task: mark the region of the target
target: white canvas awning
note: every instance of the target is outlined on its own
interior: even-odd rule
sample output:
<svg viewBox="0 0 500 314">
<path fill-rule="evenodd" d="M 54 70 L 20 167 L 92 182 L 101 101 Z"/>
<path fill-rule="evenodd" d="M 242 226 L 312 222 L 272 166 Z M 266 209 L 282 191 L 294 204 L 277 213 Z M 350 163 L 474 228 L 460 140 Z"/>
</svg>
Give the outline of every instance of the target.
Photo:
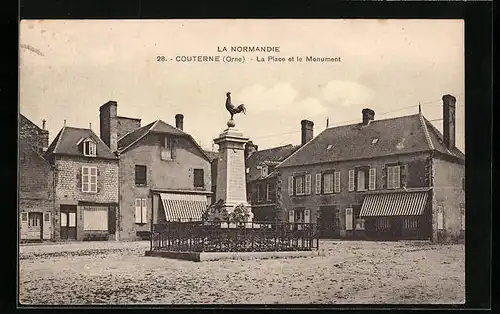
<svg viewBox="0 0 500 314">
<path fill-rule="evenodd" d="M 207 208 L 208 202 L 206 195 L 184 194 L 164 193 L 160 193 L 160 196 L 165 214 L 166 221 L 201 221 L 202 215 Z"/>
</svg>

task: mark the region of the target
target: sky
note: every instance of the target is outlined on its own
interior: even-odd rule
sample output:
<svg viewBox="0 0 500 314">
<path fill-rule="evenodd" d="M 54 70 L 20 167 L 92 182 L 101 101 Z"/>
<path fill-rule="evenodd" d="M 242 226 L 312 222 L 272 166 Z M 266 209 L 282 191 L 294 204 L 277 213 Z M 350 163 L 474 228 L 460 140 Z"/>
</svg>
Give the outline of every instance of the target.
<svg viewBox="0 0 500 314">
<path fill-rule="evenodd" d="M 233 105 L 245 104 L 246 114 L 237 114 L 234 119 L 237 129 L 259 146 L 259 150 L 289 144 L 301 144 L 300 121 L 306 119 L 314 121 L 314 136 L 325 130 L 327 118 L 330 126 L 360 123 L 362 108 L 373 108 L 376 120 L 418 113 L 419 102 L 424 115 L 442 132 L 442 96 L 447 93 L 456 97 L 456 146 L 465 152 L 464 108 L 465 104 L 464 20 L 244 20 L 23 20 L 20 25 L 20 112 L 40 127 L 44 118 L 52 141 L 63 125 L 86 128 L 90 127 L 99 136 L 99 106 L 110 100 L 118 101 L 118 116 L 141 118 L 142 126 L 159 119 L 175 126 L 175 114 L 184 113 L 184 130 L 192 135 L 204 149 L 217 150 L 212 140 L 225 130 L 229 115 L 224 106 L 226 92 L 231 91 Z M 245 57 L 245 62 L 222 63 L 196 63 L 176 62 L 174 57 L 192 55 Z M 229 51 L 232 46 L 262 46 L 279 47 L 279 52 L 218 52 L 226 46 Z M 298 62 L 296 57 L 339 57 L 341 62 Z M 256 62 L 257 57 L 266 59 L 270 56 L 295 58 L 293 62 Z M 166 57 L 167 62 L 157 62 L 158 55 Z"/>
</svg>

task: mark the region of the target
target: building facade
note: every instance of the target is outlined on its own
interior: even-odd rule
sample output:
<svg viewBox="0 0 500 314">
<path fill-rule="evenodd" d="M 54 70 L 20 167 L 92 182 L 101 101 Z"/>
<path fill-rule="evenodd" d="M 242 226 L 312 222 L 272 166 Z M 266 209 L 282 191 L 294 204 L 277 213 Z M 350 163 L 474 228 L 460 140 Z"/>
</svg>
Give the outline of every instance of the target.
<svg viewBox="0 0 500 314">
<path fill-rule="evenodd" d="M 111 150 L 116 152 L 119 157 L 119 198 L 120 206 L 118 212 L 118 236 L 120 240 L 136 240 L 148 237 L 153 228 L 154 224 L 166 221 L 172 221 L 199 220 L 211 198 L 211 168 L 210 159 L 191 136 L 183 131 L 183 118 L 181 114 L 176 115 L 176 128 L 162 121 L 158 120 L 141 127 L 136 123 L 122 124 L 122 136 L 118 137 L 118 121 L 124 120 L 140 121 L 136 119 L 117 117 L 117 102 L 110 101 L 100 107 L 101 138 Z"/>
<path fill-rule="evenodd" d="M 464 154 L 455 147 L 454 132 L 455 99 L 447 94 L 443 99 L 444 125 L 444 136 L 421 114 L 376 121 L 374 110 L 364 109 L 362 113 L 362 122 L 357 124 L 328 128 L 303 146 L 277 166 L 284 186 L 283 203 L 286 210 L 280 219 L 298 222 L 317 222 L 321 237 L 330 238 L 381 239 L 431 239 L 435 241 L 454 241 L 463 238 L 465 227 L 465 192 L 462 186 L 465 174 Z"/>
<path fill-rule="evenodd" d="M 19 115 L 19 191 L 19 239 L 24 242 L 31 241 L 52 240 L 54 237 L 53 218 L 54 202 L 54 173 L 51 165 L 42 155 L 48 147 L 49 131 L 42 129 L 46 126 L 43 120 L 43 128 L 40 128 L 31 121 L 22 115 Z"/>
<path fill-rule="evenodd" d="M 54 239 L 63 241 L 70 240 L 114 240 L 116 232 L 116 215 L 118 204 L 118 159 L 95 133 L 90 129 L 77 128 L 64 126 L 54 139 L 45 154 L 45 158 L 49 161 L 54 170 Z"/>
</svg>

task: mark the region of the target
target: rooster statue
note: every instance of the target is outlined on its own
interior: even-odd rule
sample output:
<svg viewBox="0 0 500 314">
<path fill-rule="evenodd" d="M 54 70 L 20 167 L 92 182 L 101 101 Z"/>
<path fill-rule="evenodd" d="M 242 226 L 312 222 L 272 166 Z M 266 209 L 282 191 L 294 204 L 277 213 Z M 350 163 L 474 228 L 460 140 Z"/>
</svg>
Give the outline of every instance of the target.
<svg viewBox="0 0 500 314">
<path fill-rule="evenodd" d="M 245 114 L 246 114 L 246 110 L 244 106 L 244 104 L 242 104 L 237 107 L 236 107 L 231 103 L 231 99 L 230 92 L 227 92 L 226 95 L 226 105 L 225 103 L 226 108 L 229 112 L 231 115 L 231 119 L 229 120 L 233 120 L 233 116 L 236 114 L 243 112 Z"/>
</svg>

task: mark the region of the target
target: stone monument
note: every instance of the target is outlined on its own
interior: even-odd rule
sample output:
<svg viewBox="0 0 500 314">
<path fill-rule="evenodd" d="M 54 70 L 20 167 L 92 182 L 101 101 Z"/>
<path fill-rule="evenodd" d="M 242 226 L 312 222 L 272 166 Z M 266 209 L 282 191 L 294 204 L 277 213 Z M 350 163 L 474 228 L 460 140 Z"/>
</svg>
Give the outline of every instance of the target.
<svg viewBox="0 0 500 314">
<path fill-rule="evenodd" d="M 244 154 L 245 145 L 249 139 L 242 134 L 239 130 L 235 128 L 235 123 L 233 119 L 233 115 L 243 112 L 245 114 L 246 110 L 243 104 L 236 107 L 231 104 L 231 100 L 230 91 L 226 95 L 226 108 L 232 116 L 227 123 L 227 128 L 213 142 L 219 146 L 219 155 L 217 175 L 216 200 L 224 200 L 225 207 L 228 213 L 232 212 L 236 206 L 242 204 L 250 208 L 250 205 L 247 200 L 246 185 L 246 176 Z M 253 213 L 250 211 L 249 223 L 253 218 Z"/>
</svg>

